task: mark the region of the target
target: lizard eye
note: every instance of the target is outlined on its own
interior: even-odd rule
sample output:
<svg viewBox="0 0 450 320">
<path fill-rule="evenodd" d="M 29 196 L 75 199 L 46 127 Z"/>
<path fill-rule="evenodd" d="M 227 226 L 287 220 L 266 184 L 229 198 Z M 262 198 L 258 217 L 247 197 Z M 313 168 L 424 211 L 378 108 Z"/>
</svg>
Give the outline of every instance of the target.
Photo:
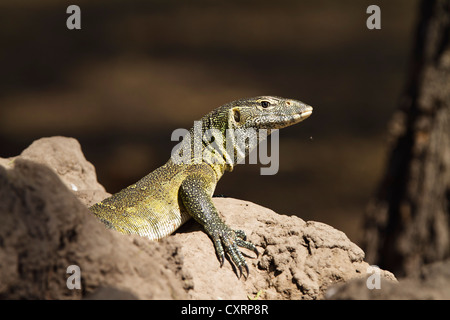
<svg viewBox="0 0 450 320">
<path fill-rule="evenodd" d="M 238 110 L 234 110 L 234 118 L 236 122 L 240 122 L 240 112 Z"/>
<path fill-rule="evenodd" d="M 262 101 L 261 104 L 262 107 L 265 108 L 269 107 L 270 103 L 267 101 Z"/>
</svg>

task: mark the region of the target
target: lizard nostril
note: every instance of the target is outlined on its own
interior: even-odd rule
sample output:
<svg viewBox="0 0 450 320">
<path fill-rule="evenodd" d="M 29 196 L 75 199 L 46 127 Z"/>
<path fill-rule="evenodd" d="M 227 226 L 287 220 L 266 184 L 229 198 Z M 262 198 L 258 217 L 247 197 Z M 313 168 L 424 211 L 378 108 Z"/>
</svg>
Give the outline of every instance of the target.
<svg viewBox="0 0 450 320">
<path fill-rule="evenodd" d="M 287 101 L 286 103 L 289 107 L 291 105 L 290 101 Z"/>
</svg>

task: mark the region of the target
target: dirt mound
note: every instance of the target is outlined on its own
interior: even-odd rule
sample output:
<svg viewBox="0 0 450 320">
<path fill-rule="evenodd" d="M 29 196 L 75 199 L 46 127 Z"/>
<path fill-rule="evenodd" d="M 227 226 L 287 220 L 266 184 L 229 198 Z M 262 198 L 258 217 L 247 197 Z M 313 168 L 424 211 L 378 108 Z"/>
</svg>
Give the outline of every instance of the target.
<svg viewBox="0 0 450 320">
<path fill-rule="evenodd" d="M 417 276 L 401 279 L 397 282 L 388 281 L 382 278 L 379 284 L 379 289 L 367 290 L 367 282 L 363 279 L 352 280 L 344 284 L 337 285 L 330 288 L 324 296 L 329 299 L 350 299 L 354 300 L 359 299 L 368 300 L 380 299 L 384 300 L 412 299 L 416 300 L 421 299 L 446 300 L 450 299 L 450 260 L 430 264 L 423 267 Z"/>
<path fill-rule="evenodd" d="M 311 221 L 306 222 L 297 217 L 280 215 L 271 210 L 249 202 L 228 198 L 215 198 L 214 202 L 227 224 L 237 229 L 243 229 L 260 252 L 259 258 L 247 258 L 251 274 L 247 281 L 237 278 L 229 262 L 220 268 L 212 242 L 194 221 L 190 221 L 171 237 L 155 243 L 137 236 L 126 236 L 104 228 L 89 211 L 86 206 L 101 200 L 108 195 L 97 181 L 94 167 L 86 161 L 77 140 L 69 138 L 54 137 L 37 140 L 18 157 L 0 160 L 0 271 L 0 298 L 72 299 L 82 298 L 197 299 L 247 299 L 257 295 L 261 299 L 320 299 L 330 285 L 356 278 L 367 278 L 368 264 L 363 261 L 364 253 L 341 232 L 325 224 Z M 81 289 L 68 289 L 67 280 L 72 274 L 67 272 L 67 267 L 77 265 L 81 273 Z M 383 277 L 394 280 L 394 276 L 386 271 L 380 271 Z"/>
<path fill-rule="evenodd" d="M 188 298 L 182 282 L 187 277 L 176 267 L 182 263 L 182 259 L 170 238 L 159 245 L 138 237 L 128 237 L 107 230 L 91 215 L 89 211 L 48 167 L 25 160 L 17 159 L 14 164 L 14 168 L 9 170 L 0 167 L 0 265 L 0 297 L 11 299 L 67 299 L 80 298 L 100 287 L 112 287 L 125 290 L 141 298 L 162 299 Z M 81 290 L 69 289 L 66 284 L 72 273 L 67 273 L 68 266 L 77 265 L 81 272 Z"/>
<path fill-rule="evenodd" d="M 256 296 L 260 292 L 259 297 L 267 299 L 320 299 L 329 285 L 360 277 L 367 277 L 368 264 L 363 261 L 364 255 L 363 251 L 348 239 L 344 233 L 325 224 L 312 221 L 306 222 L 297 217 L 280 215 L 271 210 L 249 202 L 230 198 L 215 198 L 214 202 L 226 223 L 231 226 L 245 231 L 250 241 L 256 245 L 260 253 L 259 259 L 246 258 L 250 269 L 250 278 L 245 282 L 238 279 L 234 273 L 230 263 L 221 268 L 214 254 L 214 247 L 207 235 L 201 231 L 200 227 L 192 221 L 171 237 L 182 243 L 181 252 L 184 257 L 184 268 L 188 269 L 193 276 L 194 290 L 190 293 L 194 299 L 245 299 Z M 382 271 L 382 275 L 390 279 L 395 279 L 391 273 Z M 249 256 L 255 256 L 249 250 Z"/>
</svg>

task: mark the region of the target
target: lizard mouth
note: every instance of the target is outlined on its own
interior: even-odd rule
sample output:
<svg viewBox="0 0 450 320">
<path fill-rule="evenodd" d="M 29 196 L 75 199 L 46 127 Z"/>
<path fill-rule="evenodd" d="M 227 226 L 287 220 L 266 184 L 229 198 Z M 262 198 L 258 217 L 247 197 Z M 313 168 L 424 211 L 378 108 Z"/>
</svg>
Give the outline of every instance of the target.
<svg viewBox="0 0 450 320">
<path fill-rule="evenodd" d="M 313 109 L 311 106 L 307 106 L 305 110 L 300 114 L 301 118 L 304 119 L 308 118 L 312 113 Z"/>
<path fill-rule="evenodd" d="M 301 122 L 302 121 L 309 117 L 312 113 L 313 109 L 311 106 L 305 106 L 301 108 L 300 112 L 294 115 L 295 123 Z"/>
<path fill-rule="evenodd" d="M 294 109 L 292 113 L 286 114 L 278 115 L 278 120 L 273 122 L 273 117 L 267 121 L 262 121 L 260 124 L 261 128 L 272 129 L 279 129 L 287 127 L 298 123 L 304 120 L 309 117 L 312 113 L 313 109 L 311 106 L 306 105 L 302 105 Z"/>
</svg>

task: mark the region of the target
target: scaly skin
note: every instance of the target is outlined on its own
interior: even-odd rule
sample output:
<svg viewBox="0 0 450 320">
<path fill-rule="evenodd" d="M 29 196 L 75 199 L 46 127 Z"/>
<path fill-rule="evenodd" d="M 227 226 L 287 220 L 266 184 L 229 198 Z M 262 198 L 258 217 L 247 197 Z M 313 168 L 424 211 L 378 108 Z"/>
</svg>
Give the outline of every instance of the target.
<svg viewBox="0 0 450 320">
<path fill-rule="evenodd" d="M 195 126 L 191 130 L 166 164 L 152 172 L 137 182 L 89 208 L 107 227 L 126 234 L 136 234 L 157 240 L 167 236 L 172 233 L 191 217 L 201 224 L 213 242 L 222 267 L 226 252 L 239 270 L 239 277 L 244 269 L 249 273 L 247 264 L 238 247 L 242 247 L 252 250 L 258 255 L 256 247 L 246 240 L 246 234 L 241 230 L 233 230 L 222 221 L 212 201 L 212 197 L 217 183 L 225 171 L 233 171 L 234 165 L 251 153 L 252 147 L 243 147 L 235 140 L 231 140 L 231 149 L 226 147 L 226 130 L 253 129 L 265 129 L 270 130 L 283 128 L 297 123 L 309 117 L 313 108 L 296 100 L 275 97 L 264 96 L 234 101 L 214 110 L 201 119 L 202 131 L 196 131 Z M 219 156 L 211 150 L 206 142 L 200 143 L 207 129 L 214 129 L 224 139 L 216 139 L 218 146 L 215 150 L 220 150 Z M 187 151 L 189 163 L 180 163 L 178 160 Z M 208 156 L 215 157 L 216 161 L 208 160 Z"/>
</svg>

